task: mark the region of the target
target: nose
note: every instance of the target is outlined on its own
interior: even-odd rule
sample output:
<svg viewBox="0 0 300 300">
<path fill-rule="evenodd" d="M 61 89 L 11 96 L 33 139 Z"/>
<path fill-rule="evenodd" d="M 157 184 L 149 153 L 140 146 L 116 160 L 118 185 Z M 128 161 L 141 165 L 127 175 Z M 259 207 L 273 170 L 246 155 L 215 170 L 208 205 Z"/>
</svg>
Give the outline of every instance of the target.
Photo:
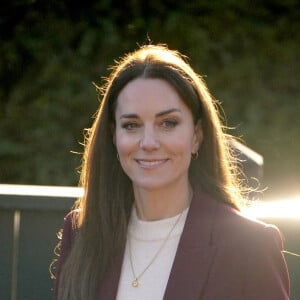
<svg viewBox="0 0 300 300">
<path fill-rule="evenodd" d="M 145 126 L 140 142 L 140 148 L 146 151 L 152 151 L 158 149 L 160 145 L 158 137 L 156 133 L 155 132 L 154 128 Z"/>
</svg>

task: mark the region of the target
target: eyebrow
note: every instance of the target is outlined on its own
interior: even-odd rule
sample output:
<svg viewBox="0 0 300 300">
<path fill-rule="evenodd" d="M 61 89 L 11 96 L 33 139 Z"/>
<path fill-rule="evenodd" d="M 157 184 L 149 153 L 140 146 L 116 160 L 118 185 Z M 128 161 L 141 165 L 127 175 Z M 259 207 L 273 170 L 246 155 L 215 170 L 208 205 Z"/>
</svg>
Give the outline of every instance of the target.
<svg viewBox="0 0 300 300">
<path fill-rule="evenodd" d="M 156 114 L 156 117 L 158 117 L 174 112 L 180 112 L 181 114 L 181 110 L 176 108 L 170 108 L 172 109 L 165 110 Z"/>
<path fill-rule="evenodd" d="M 155 115 L 156 117 L 160 117 L 171 113 L 174 112 L 180 112 L 181 114 L 181 110 L 176 108 L 170 108 L 172 109 L 168 109 L 160 112 Z M 130 114 L 122 114 L 120 117 L 120 119 L 125 118 L 138 118 L 140 117 L 136 114 L 132 114 L 134 113 Z"/>
</svg>

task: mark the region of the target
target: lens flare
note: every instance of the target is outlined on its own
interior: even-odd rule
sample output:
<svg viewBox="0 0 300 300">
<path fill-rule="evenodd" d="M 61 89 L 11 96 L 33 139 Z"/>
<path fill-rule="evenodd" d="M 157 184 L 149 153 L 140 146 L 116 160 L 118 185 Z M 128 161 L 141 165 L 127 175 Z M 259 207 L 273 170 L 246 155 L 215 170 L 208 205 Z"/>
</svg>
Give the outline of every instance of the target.
<svg viewBox="0 0 300 300">
<path fill-rule="evenodd" d="M 246 214 L 258 218 L 300 218 L 300 196 L 299 198 L 282 200 L 270 201 L 255 201 L 248 207 L 243 210 Z"/>
</svg>

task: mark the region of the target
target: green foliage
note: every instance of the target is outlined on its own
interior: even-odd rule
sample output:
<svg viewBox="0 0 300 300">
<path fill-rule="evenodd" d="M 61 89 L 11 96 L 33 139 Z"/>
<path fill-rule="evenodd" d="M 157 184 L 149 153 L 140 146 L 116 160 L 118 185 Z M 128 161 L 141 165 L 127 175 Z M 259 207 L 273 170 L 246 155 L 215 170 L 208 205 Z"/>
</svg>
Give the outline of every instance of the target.
<svg viewBox="0 0 300 300">
<path fill-rule="evenodd" d="M 242 137 L 250 147 L 264 155 L 266 183 L 276 191 L 285 187 L 297 186 L 299 179 L 300 122 L 298 115 L 300 111 L 299 87 L 300 9 L 297 0 L 281 1 L 170 1 L 165 0 L 143 1 L 122 1 L 92 1 L 88 4 L 68 1 L 18 1 L 4 4 L 0 17 L 1 30 L 0 43 L 0 118 L 0 181 L 14 183 L 72 185 L 79 179 L 76 169 L 80 164 L 80 156 L 69 152 L 82 152 L 83 128 L 90 126 L 92 116 L 99 104 L 92 82 L 101 83 L 101 77 L 107 75 L 107 68 L 116 58 L 146 42 L 148 37 L 155 43 L 165 43 L 189 56 L 192 66 L 204 76 L 213 95 L 222 102 L 229 126 L 236 127 L 230 132 Z"/>
</svg>

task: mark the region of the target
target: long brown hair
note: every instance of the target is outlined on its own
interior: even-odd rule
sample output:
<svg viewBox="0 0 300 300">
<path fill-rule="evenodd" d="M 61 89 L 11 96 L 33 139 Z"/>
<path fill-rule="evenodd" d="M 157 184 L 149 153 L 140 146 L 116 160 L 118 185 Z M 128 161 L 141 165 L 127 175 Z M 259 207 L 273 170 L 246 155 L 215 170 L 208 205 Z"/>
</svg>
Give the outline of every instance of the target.
<svg viewBox="0 0 300 300">
<path fill-rule="evenodd" d="M 211 194 L 218 200 L 234 207 L 239 208 L 240 192 L 237 180 L 237 169 L 231 156 L 229 144 L 230 138 L 224 133 L 217 107 L 217 103 L 210 94 L 202 78 L 194 72 L 183 56 L 176 51 L 169 50 L 165 45 L 147 45 L 127 55 L 117 63 L 106 83 L 103 87 L 97 87 L 100 93 L 100 106 L 86 140 L 80 183 L 84 188 L 85 192 L 84 196 L 78 200 L 75 206 L 78 210 L 78 217 L 75 221 L 78 228 L 77 236 L 70 254 L 61 271 L 59 282 L 59 299 L 94 299 L 97 287 L 117 256 L 121 255 L 126 239 L 127 226 L 134 198 L 130 180 L 123 171 L 117 159 L 117 154 L 113 141 L 113 131 L 115 119 L 115 110 L 118 96 L 123 87 L 130 81 L 140 77 L 147 78 L 157 78 L 165 80 L 175 88 L 185 103 L 192 112 L 195 124 L 200 120 L 202 125 L 204 140 L 199 150 L 198 159 L 192 161 L 189 172 L 191 184 Z"/>
</svg>

